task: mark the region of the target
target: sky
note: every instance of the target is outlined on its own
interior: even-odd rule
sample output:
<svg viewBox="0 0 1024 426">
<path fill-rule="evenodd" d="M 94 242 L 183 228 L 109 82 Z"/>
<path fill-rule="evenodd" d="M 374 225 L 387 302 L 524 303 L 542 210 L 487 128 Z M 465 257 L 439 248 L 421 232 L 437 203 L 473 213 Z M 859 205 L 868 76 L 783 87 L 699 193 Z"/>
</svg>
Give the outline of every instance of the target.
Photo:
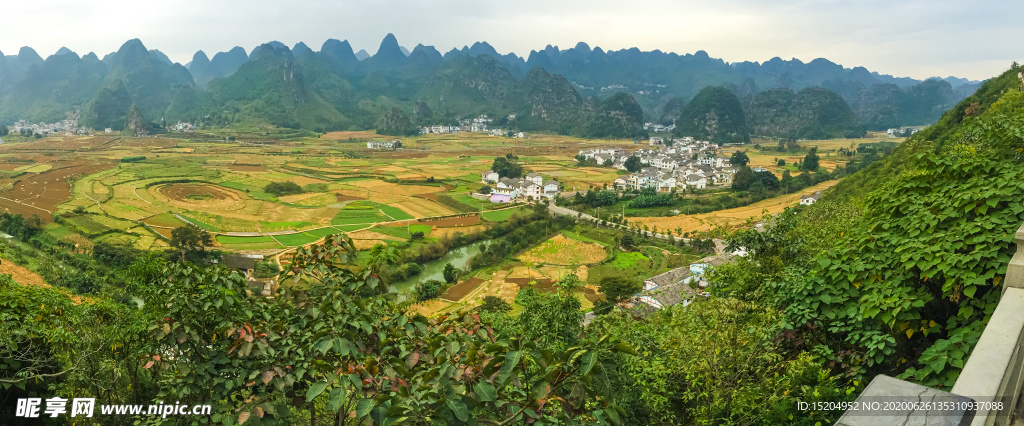
<svg viewBox="0 0 1024 426">
<path fill-rule="evenodd" d="M 9 55 L 28 45 L 45 58 L 64 46 L 82 55 L 92 51 L 103 57 L 131 38 L 140 38 L 149 49 L 159 49 L 176 62 L 187 63 L 198 49 L 211 56 L 239 45 L 247 50 L 274 39 L 290 46 L 302 41 L 315 50 L 328 38 L 349 40 L 355 50 L 365 49 L 373 55 L 386 33 L 394 33 L 400 44 L 411 50 L 416 44 L 434 45 L 441 52 L 486 40 L 500 53 L 513 52 L 523 57 L 550 44 L 566 49 L 581 41 L 610 51 L 632 47 L 684 54 L 704 50 L 711 56 L 733 62 L 796 58 L 806 62 L 822 57 L 849 68 L 861 66 L 883 74 L 921 79 L 934 76 L 953 76 L 978 80 L 993 77 L 1024 58 L 1024 42 L 1019 42 L 1019 20 L 1024 14 L 1024 1 L 871 0 L 717 0 L 713 1 L 665 0 L 596 0 L 584 1 L 538 0 L 495 1 L 489 0 L 382 0 L 357 2 L 341 0 L 40 0 L 5 2 L 0 33 L 0 51 Z"/>
</svg>

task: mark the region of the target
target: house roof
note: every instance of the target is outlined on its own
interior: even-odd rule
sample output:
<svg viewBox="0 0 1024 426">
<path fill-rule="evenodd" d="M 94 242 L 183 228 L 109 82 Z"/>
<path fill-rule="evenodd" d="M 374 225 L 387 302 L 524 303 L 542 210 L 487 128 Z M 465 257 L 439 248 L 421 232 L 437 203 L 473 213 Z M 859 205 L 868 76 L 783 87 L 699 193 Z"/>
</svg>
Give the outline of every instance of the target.
<svg viewBox="0 0 1024 426">
<path fill-rule="evenodd" d="M 256 264 L 258 259 L 244 255 L 232 254 L 227 254 L 222 256 L 221 260 L 223 265 L 230 268 L 244 270 L 255 269 Z"/>
<path fill-rule="evenodd" d="M 540 175 L 536 173 L 530 173 L 525 176 L 527 177 L 540 177 Z"/>
<path fill-rule="evenodd" d="M 560 185 L 560 183 L 554 180 L 549 180 L 545 182 L 544 183 L 545 186 L 550 185 Z"/>
</svg>

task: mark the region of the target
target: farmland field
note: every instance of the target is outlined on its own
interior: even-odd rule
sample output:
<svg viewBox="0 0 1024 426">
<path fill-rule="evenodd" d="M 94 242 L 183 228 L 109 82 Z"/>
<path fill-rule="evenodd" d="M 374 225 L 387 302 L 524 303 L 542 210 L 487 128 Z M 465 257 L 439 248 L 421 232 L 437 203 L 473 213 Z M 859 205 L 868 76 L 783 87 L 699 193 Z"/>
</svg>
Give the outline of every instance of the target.
<svg viewBox="0 0 1024 426">
<path fill-rule="evenodd" d="M 531 135 L 530 139 L 519 140 L 469 133 L 401 138 L 406 150 L 366 150 L 365 141 L 389 139 L 370 132 L 335 132 L 318 137 L 296 133 L 283 140 L 268 140 L 264 144 L 216 143 L 162 136 L 132 139 L 112 136 L 80 137 L 57 137 L 11 142 L 0 147 L 0 211 L 39 216 L 44 223 L 50 223 L 54 214 L 66 215 L 69 223 L 51 230 L 61 236 L 77 233 L 98 238 L 123 238 L 142 248 L 165 248 L 172 229 L 193 223 L 214 234 L 221 250 L 279 250 L 312 242 L 334 233 L 351 232 L 361 249 L 380 243 L 406 242 L 418 231 L 429 240 L 482 231 L 525 211 L 526 207 L 508 208 L 469 196 L 483 185 L 479 177 L 497 156 L 513 153 L 519 157 L 525 173 L 535 172 L 560 182 L 566 191 L 603 186 L 621 174 L 618 170 L 601 167 L 576 167 L 573 157 L 579 150 L 602 146 L 639 147 L 630 140 L 587 140 L 555 135 Z M 799 198 L 799 194 L 770 200 L 743 208 L 697 216 L 634 219 L 661 229 L 682 227 L 698 231 L 714 224 L 737 226 L 766 208 L 773 212 Z M 532 261 L 564 264 L 600 262 L 608 244 L 568 232 L 533 252 L 522 254 Z M 863 140 L 801 141 L 801 145 L 832 151 L 851 144 L 889 140 L 877 134 Z M 302 192 L 289 194 L 267 193 L 268 183 L 296 183 Z M 758 152 L 750 158 L 755 165 L 775 160 Z M 147 157 L 141 162 L 121 163 L 120 158 Z M 823 154 L 822 163 L 826 165 L 834 158 Z M 786 155 L 787 165 L 800 155 Z"/>
<path fill-rule="evenodd" d="M 662 217 L 647 217 L 631 218 L 632 221 L 645 225 L 657 226 L 658 229 L 672 229 L 681 228 L 681 232 L 697 232 L 706 231 L 719 227 L 730 229 L 735 229 L 745 224 L 749 220 L 757 220 L 765 214 L 776 214 L 788 207 L 798 203 L 802 195 L 812 194 L 817 191 L 822 191 L 836 184 L 836 180 L 821 183 L 798 192 L 764 200 L 747 206 L 724 210 L 703 214 Z"/>
<path fill-rule="evenodd" d="M 571 239 L 559 234 L 518 257 L 522 261 L 537 264 L 552 264 L 559 265 L 588 264 L 598 262 L 605 258 L 607 254 L 602 246 L 598 244 L 583 242 Z"/>
</svg>

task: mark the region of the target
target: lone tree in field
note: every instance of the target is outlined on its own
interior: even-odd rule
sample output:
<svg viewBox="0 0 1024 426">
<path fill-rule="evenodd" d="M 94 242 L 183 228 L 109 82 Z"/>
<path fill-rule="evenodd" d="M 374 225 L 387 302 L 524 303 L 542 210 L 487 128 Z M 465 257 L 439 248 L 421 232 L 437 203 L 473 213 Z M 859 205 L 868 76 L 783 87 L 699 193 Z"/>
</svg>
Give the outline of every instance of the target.
<svg viewBox="0 0 1024 426">
<path fill-rule="evenodd" d="M 178 250 L 180 254 L 181 261 L 184 262 L 187 256 L 204 251 L 206 246 L 212 245 L 212 236 L 205 230 L 193 224 L 188 224 L 187 226 L 174 229 L 171 233 L 170 245 Z"/>
<path fill-rule="evenodd" d="M 800 168 L 806 171 L 817 171 L 819 167 L 819 158 L 816 153 L 817 147 L 812 147 L 808 153 L 805 157 L 803 162 Z"/>
<path fill-rule="evenodd" d="M 523 173 L 522 165 L 518 164 L 514 162 L 506 156 L 507 157 L 496 157 L 493 163 L 491 169 L 501 177 L 504 178 L 517 178 L 522 177 Z"/>
<path fill-rule="evenodd" d="M 299 194 L 303 193 L 303 189 L 297 184 L 293 182 L 285 181 L 287 182 L 272 182 L 264 187 L 264 192 L 277 196 Z"/>
<path fill-rule="evenodd" d="M 636 280 L 625 277 L 605 277 L 600 281 L 599 290 L 605 295 L 608 304 L 601 310 L 605 313 L 610 310 L 613 306 L 624 300 L 626 300 L 638 293 L 643 289 L 642 283 Z"/>
<path fill-rule="evenodd" d="M 730 161 L 731 165 L 735 166 L 742 167 L 746 166 L 749 162 L 749 158 L 745 152 L 746 151 L 737 151 L 732 154 Z"/>
<path fill-rule="evenodd" d="M 454 283 L 458 281 L 459 271 L 458 269 L 454 267 L 451 263 L 447 263 L 444 268 L 442 273 L 444 279 L 446 283 L 450 284 Z"/>
</svg>

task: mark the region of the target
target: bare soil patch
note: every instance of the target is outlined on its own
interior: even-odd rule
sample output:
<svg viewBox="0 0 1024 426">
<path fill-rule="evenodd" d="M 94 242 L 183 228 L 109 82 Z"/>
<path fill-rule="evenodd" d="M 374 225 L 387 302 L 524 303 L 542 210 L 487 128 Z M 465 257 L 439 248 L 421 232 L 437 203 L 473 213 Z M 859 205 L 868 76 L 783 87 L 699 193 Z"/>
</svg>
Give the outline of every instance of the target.
<svg viewBox="0 0 1024 426">
<path fill-rule="evenodd" d="M 76 178 L 101 171 L 112 167 L 112 163 L 58 163 L 50 170 L 42 173 L 31 175 L 14 183 L 13 188 L 0 193 L 0 206 L 0 211 L 6 211 L 15 214 L 21 214 L 27 217 L 37 213 L 44 222 L 52 222 L 52 217 L 47 211 L 51 212 L 55 210 L 57 205 L 71 198 L 71 182 Z"/>
<path fill-rule="evenodd" d="M 479 285 L 485 281 L 479 278 L 469 278 L 449 288 L 441 298 L 453 301 L 460 301 L 471 292 Z"/>
<path fill-rule="evenodd" d="M 435 226 L 440 228 L 445 227 L 455 227 L 476 225 L 480 223 L 480 217 L 476 214 L 469 216 L 435 219 L 419 222 L 419 223 L 427 225 Z"/>
<path fill-rule="evenodd" d="M 172 200 L 182 202 L 188 202 L 207 199 L 218 200 L 225 200 L 235 198 L 231 193 L 224 189 L 205 184 L 179 183 L 160 186 L 157 190 L 159 193 Z"/>
</svg>

